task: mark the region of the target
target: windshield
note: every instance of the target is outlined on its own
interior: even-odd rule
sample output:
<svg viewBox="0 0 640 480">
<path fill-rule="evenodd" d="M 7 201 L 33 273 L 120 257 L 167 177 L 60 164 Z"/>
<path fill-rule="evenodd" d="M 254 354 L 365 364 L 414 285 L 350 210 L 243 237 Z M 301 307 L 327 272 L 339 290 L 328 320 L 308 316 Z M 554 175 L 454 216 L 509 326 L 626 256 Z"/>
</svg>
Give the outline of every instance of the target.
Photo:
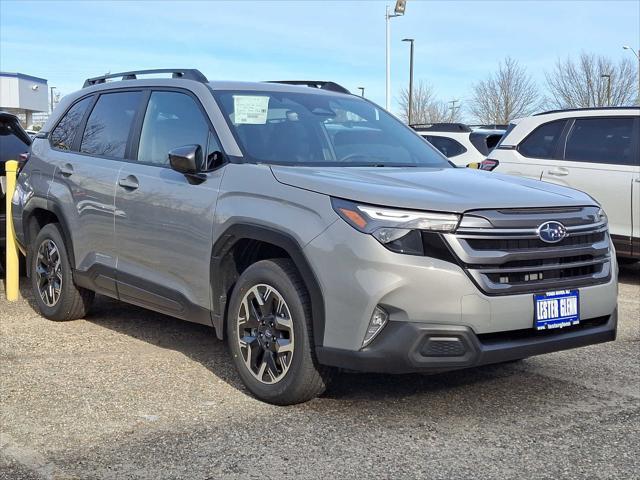
<svg viewBox="0 0 640 480">
<path fill-rule="evenodd" d="M 215 91 L 215 95 L 241 148 L 248 159 L 258 162 L 287 165 L 320 166 L 378 166 L 452 167 L 438 151 L 392 116 L 374 105 L 357 97 L 342 97 L 314 93 L 223 91 Z"/>
</svg>

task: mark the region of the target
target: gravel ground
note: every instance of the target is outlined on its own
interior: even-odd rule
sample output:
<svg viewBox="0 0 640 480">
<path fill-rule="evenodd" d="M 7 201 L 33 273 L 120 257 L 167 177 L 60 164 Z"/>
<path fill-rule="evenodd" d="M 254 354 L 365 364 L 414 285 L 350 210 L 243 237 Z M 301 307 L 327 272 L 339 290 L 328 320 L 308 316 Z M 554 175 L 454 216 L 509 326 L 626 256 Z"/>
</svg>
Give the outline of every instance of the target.
<svg viewBox="0 0 640 480">
<path fill-rule="evenodd" d="M 522 362 L 430 376 L 341 374 L 323 397 L 295 407 L 276 407 L 257 402 L 240 386 L 224 346 L 209 329 L 99 297 L 91 314 L 84 320 L 65 323 L 48 322 L 33 311 L 25 282 L 21 291 L 26 299 L 13 304 L 0 297 L 0 392 L 1 398 L 0 479 L 105 479 L 358 478 L 636 478 L 640 467 L 640 267 L 621 271 L 619 336 L 616 342 L 532 358 Z"/>
</svg>

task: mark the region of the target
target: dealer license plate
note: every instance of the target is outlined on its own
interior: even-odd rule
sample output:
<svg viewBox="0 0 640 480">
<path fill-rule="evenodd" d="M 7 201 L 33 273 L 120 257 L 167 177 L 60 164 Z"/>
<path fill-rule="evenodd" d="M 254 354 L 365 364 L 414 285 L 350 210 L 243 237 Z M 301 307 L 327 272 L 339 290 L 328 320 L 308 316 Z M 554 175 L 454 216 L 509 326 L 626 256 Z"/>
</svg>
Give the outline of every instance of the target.
<svg viewBox="0 0 640 480">
<path fill-rule="evenodd" d="M 579 324 L 580 323 L 579 308 L 579 290 L 561 290 L 534 295 L 534 328 L 537 330 L 546 330 L 563 328 Z"/>
</svg>

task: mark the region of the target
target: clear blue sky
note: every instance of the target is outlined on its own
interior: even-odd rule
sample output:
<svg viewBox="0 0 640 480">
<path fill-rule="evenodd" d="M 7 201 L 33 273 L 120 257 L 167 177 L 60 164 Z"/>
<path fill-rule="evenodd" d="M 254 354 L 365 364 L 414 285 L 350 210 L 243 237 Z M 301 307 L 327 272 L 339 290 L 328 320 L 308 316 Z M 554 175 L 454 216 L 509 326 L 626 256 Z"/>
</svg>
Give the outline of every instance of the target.
<svg viewBox="0 0 640 480">
<path fill-rule="evenodd" d="M 384 1 L 288 1 L 136 2 L 116 1 L 82 2 L 24 2 L 0 0 L 0 70 L 16 71 L 46 78 L 64 94 L 79 89 L 85 78 L 106 72 L 165 67 L 196 67 L 211 79 L 332 79 L 355 91 L 360 86 L 366 87 L 367 96 L 384 106 L 385 58 Z M 468 98 L 473 83 L 491 73 L 507 54 L 517 59 L 542 83 L 543 71 L 552 66 L 556 59 L 584 51 L 607 55 L 616 60 L 632 54 L 620 48 L 627 43 L 638 49 L 640 42 L 640 1 L 503 1 L 499 2 L 471 1 L 432 2 L 408 0 L 406 17 L 392 19 L 392 87 L 395 100 L 400 88 L 408 83 L 408 45 L 401 42 L 401 38 L 412 37 L 416 39 L 415 78 L 427 80 L 443 100 Z"/>
</svg>

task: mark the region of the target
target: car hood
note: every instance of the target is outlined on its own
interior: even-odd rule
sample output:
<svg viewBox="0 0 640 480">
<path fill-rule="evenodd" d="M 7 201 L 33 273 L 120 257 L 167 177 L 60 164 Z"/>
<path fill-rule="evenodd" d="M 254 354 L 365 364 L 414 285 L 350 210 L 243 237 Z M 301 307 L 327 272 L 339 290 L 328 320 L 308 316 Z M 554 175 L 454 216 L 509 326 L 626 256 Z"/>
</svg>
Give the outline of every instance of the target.
<svg viewBox="0 0 640 480">
<path fill-rule="evenodd" d="M 324 167 L 271 166 L 272 172 L 280 183 L 332 196 L 365 203 L 414 209 L 462 213 L 469 210 L 500 208 L 516 208 L 594 205 L 594 200 L 582 192 L 548 183 L 473 169 L 459 168 L 428 168 Z"/>
</svg>

